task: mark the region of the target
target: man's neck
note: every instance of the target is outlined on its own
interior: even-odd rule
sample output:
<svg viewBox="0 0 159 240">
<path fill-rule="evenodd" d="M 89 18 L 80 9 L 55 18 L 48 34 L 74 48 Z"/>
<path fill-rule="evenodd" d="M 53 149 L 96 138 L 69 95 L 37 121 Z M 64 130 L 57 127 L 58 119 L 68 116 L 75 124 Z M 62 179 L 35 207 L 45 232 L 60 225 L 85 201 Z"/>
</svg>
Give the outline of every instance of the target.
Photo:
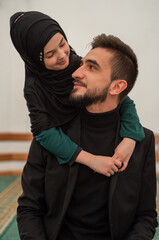
<svg viewBox="0 0 159 240">
<path fill-rule="evenodd" d="M 118 99 L 109 99 L 109 100 L 107 99 L 106 101 L 94 104 L 91 105 L 86 107 L 87 111 L 93 113 L 102 113 L 114 110 L 118 105 L 119 104 Z"/>
</svg>

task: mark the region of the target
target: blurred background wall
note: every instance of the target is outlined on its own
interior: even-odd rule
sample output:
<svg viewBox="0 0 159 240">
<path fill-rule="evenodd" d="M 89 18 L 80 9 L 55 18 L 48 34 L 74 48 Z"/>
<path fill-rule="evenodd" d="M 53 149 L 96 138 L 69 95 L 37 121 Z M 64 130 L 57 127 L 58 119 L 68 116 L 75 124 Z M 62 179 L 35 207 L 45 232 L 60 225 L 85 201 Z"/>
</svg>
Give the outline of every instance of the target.
<svg viewBox="0 0 159 240">
<path fill-rule="evenodd" d="M 135 102 L 140 119 L 143 125 L 151 129 L 156 133 L 159 133 L 159 0 L 101 0 L 97 1 L 89 0 L 47 0 L 43 1 L 35 0 L 0 0 L 0 89 L 0 132 L 30 132 L 30 124 L 26 104 L 23 96 L 24 74 L 24 65 L 21 59 L 11 43 L 9 31 L 9 19 L 11 15 L 18 11 L 24 11 L 35 10 L 43 12 L 49 15 L 60 23 L 66 34 L 70 44 L 76 51 L 79 55 L 84 56 L 89 50 L 89 44 L 94 36 L 103 33 L 116 35 L 131 46 L 137 55 L 139 64 L 139 75 L 135 86 L 130 96 Z"/>
</svg>

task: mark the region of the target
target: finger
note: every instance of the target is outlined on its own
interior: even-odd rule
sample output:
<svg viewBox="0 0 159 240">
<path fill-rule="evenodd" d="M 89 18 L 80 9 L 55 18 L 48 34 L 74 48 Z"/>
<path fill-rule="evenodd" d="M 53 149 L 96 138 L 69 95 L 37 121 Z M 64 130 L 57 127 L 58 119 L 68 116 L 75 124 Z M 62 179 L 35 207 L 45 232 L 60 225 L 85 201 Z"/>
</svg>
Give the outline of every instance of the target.
<svg viewBox="0 0 159 240">
<path fill-rule="evenodd" d="M 114 155 L 111 157 L 115 159 L 118 159 L 118 155 L 116 154 L 116 152 L 114 153 Z M 116 151 L 116 150 L 115 150 Z"/>
<path fill-rule="evenodd" d="M 118 170 L 122 169 L 122 168 L 124 164 L 122 162 L 121 165 L 118 169 Z"/>
<path fill-rule="evenodd" d="M 110 177 L 112 175 L 110 173 L 106 173 L 105 176 Z"/>
<path fill-rule="evenodd" d="M 117 159 L 114 163 L 118 169 L 122 167 L 122 162 L 118 160 Z"/>
<path fill-rule="evenodd" d="M 125 170 L 128 164 L 127 163 L 123 163 L 123 165 L 120 169 L 119 167 L 119 172 L 121 172 Z"/>
<path fill-rule="evenodd" d="M 114 171 L 111 169 L 110 168 L 109 173 L 112 175 L 114 175 Z"/>
<path fill-rule="evenodd" d="M 121 172 L 125 170 L 126 169 L 122 167 L 122 168 L 117 171 L 120 172 Z"/>
<path fill-rule="evenodd" d="M 118 168 L 115 164 L 112 168 L 112 169 L 114 172 L 118 172 Z"/>
</svg>

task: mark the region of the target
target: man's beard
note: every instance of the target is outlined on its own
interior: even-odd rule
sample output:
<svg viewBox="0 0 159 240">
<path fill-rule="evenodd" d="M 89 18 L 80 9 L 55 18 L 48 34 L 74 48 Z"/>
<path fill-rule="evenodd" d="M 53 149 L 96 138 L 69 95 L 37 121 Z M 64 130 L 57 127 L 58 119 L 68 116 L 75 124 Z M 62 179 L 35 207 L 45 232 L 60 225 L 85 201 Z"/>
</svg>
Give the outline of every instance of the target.
<svg viewBox="0 0 159 240">
<path fill-rule="evenodd" d="M 70 95 L 70 104 L 77 107 L 81 108 L 89 106 L 93 104 L 95 104 L 99 102 L 100 103 L 101 103 L 106 99 L 108 92 L 109 85 L 108 87 L 107 85 L 104 89 L 99 92 L 99 90 L 98 89 L 90 90 L 92 91 L 88 90 L 84 95 L 78 95 L 76 96 L 75 92 L 79 90 L 75 89 L 73 89 Z"/>
</svg>

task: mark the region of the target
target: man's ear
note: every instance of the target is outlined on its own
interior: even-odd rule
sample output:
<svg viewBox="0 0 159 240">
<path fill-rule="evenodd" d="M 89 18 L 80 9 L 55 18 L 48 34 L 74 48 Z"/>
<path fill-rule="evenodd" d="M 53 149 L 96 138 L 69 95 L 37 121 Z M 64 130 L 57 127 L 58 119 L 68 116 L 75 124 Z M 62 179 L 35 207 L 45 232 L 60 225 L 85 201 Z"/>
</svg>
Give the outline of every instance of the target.
<svg viewBox="0 0 159 240">
<path fill-rule="evenodd" d="M 110 83 L 109 92 L 111 95 L 118 95 L 127 88 L 127 81 L 123 80 L 113 80 L 111 84 Z"/>
</svg>

